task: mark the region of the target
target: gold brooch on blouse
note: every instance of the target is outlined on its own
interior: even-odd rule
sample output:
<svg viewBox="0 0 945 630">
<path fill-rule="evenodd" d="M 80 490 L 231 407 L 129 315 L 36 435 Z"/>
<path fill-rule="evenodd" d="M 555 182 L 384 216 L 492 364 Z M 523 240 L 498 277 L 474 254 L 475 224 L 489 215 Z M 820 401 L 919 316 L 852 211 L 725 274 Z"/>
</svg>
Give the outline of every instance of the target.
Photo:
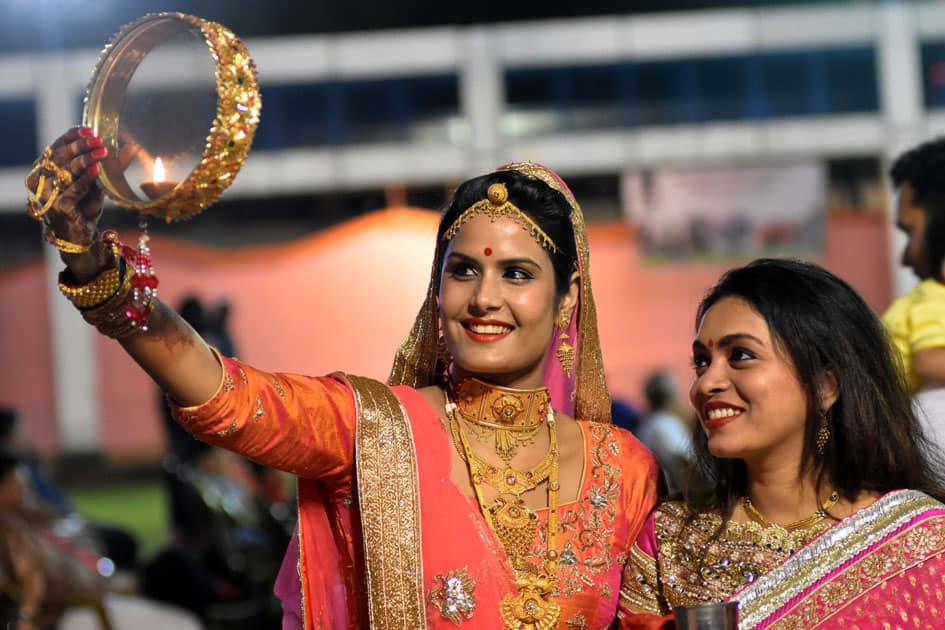
<svg viewBox="0 0 945 630">
<path fill-rule="evenodd" d="M 476 584 L 465 567 L 445 573 L 434 575 L 435 588 L 431 591 L 429 598 L 430 604 L 440 612 L 442 616 L 452 622 L 457 626 L 461 625 L 462 618 L 471 619 L 475 609 L 474 591 Z"/>
</svg>

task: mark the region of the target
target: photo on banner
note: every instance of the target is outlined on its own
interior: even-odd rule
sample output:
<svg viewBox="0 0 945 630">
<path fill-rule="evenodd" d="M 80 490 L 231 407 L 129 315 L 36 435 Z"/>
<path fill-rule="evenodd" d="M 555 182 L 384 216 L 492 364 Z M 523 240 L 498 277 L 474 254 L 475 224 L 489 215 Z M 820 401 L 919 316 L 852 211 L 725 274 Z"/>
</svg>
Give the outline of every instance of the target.
<svg viewBox="0 0 945 630">
<path fill-rule="evenodd" d="M 625 217 L 637 228 L 644 257 L 649 264 L 737 260 L 765 256 L 817 257 L 823 254 L 825 239 L 825 220 L 828 192 L 828 175 L 826 165 L 819 160 L 751 166 L 665 169 L 624 173 L 622 180 Z"/>
</svg>

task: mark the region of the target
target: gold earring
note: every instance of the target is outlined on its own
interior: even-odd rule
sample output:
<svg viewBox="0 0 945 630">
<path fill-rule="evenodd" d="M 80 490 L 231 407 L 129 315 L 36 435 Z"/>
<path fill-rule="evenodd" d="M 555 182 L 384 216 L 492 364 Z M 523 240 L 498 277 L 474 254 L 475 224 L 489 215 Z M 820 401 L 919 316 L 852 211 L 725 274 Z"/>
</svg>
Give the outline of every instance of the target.
<svg viewBox="0 0 945 630">
<path fill-rule="evenodd" d="M 831 434 L 828 421 L 827 410 L 822 410 L 820 416 L 820 423 L 816 439 L 818 454 L 823 455 L 827 444 L 830 438 Z"/>
<path fill-rule="evenodd" d="M 563 311 L 559 315 L 556 321 L 556 326 L 562 330 L 558 337 L 559 343 L 556 354 L 560 364 L 568 377 L 572 376 L 572 371 L 574 363 L 574 349 L 567 341 L 569 338 L 567 331 L 571 318 L 571 311 Z"/>
</svg>

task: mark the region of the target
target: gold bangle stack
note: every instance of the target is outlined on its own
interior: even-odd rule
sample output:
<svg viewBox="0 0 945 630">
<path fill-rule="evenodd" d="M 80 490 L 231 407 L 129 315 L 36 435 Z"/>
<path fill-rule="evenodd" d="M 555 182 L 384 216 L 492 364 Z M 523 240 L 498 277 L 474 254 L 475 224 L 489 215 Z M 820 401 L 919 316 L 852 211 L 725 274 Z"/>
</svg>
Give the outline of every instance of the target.
<svg viewBox="0 0 945 630">
<path fill-rule="evenodd" d="M 117 264 L 113 267 L 108 268 L 87 284 L 73 285 L 65 281 L 60 277 L 59 285 L 60 292 L 79 309 L 89 309 L 105 303 L 108 299 L 115 295 L 121 286 L 120 265 Z"/>
<path fill-rule="evenodd" d="M 122 339 L 138 332 L 138 325 L 128 312 L 129 308 L 133 306 L 133 289 L 131 280 L 134 274 L 128 272 L 128 266 L 123 258 L 119 258 L 119 287 L 109 298 L 97 305 L 87 308 L 79 308 L 80 312 L 85 321 L 96 327 L 101 334 L 117 339 Z M 149 302 L 145 307 L 151 309 L 154 305 Z"/>
</svg>

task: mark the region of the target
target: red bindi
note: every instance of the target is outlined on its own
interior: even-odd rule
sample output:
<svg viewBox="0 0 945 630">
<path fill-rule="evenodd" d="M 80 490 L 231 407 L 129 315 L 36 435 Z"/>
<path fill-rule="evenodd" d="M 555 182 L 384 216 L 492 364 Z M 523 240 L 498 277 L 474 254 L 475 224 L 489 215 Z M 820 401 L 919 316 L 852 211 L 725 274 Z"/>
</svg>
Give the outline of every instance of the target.
<svg viewBox="0 0 945 630">
<path fill-rule="evenodd" d="M 714 347 L 715 343 L 713 339 L 709 339 L 708 342 L 708 347 L 710 348 Z"/>
<path fill-rule="evenodd" d="M 491 256 L 492 254 L 492 250 L 490 247 L 486 247 L 484 250 L 484 254 L 487 256 Z"/>
</svg>

